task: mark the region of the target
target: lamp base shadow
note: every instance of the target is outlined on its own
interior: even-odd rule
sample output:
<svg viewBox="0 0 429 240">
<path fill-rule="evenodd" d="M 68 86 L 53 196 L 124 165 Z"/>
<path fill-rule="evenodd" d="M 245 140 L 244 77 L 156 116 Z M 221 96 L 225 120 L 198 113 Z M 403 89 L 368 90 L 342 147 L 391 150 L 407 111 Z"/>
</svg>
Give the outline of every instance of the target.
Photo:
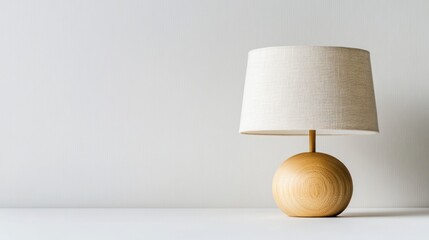
<svg viewBox="0 0 429 240">
<path fill-rule="evenodd" d="M 342 218 L 381 218 L 402 217 L 429 217 L 429 209 L 427 208 L 407 208 L 387 209 L 383 209 L 376 208 L 372 209 L 355 209 L 345 212 L 339 216 L 337 217 Z"/>
</svg>

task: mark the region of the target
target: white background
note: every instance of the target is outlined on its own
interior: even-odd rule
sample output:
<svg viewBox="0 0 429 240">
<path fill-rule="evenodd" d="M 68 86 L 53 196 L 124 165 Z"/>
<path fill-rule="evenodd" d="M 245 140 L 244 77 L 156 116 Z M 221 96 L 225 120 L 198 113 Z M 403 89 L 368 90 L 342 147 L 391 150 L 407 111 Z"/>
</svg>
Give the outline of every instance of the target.
<svg viewBox="0 0 429 240">
<path fill-rule="evenodd" d="M 380 130 L 379 136 L 318 137 L 318 150 L 336 156 L 346 164 L 353 176 L 355 187 L 351 207 L 422 207 L 429 205 L 429 1 L 285 1 L 249 0 L 197 1 L 112 1 L 29 1 L 0 1 L 0 207 L 274 207 L 271 192 L 271 176 L 284 159 L 307 149 L 307 139 L 303 137 L 279 137 L 243 136 L 238 134 L 247 52 L 254 48 L 283 45 L 331 45 L 364 48 L 371 52 Z"/>
</svg>

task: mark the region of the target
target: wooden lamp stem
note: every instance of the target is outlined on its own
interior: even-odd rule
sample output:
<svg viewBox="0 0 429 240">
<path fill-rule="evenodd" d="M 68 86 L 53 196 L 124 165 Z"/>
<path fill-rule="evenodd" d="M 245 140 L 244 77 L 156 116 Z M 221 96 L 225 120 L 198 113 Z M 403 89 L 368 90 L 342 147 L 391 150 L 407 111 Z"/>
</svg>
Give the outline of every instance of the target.
<svg viewBox="0 0 429 240">
<path fill-rule="evenodd" d="M 309 130 L 309 152 L 316 152 L 316 130 Z"/>
</svg>

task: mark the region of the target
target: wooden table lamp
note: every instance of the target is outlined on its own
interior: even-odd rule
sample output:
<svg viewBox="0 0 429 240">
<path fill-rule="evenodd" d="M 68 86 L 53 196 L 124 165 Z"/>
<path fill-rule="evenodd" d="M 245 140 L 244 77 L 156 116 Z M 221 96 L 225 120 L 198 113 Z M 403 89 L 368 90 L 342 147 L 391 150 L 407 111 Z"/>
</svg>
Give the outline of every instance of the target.
<svg viewBox="0 0 429 240">
<path fill-rule="evenodd" d="M 291 157 L 282 164 L 274 176 L 272 188 L 274 198 L 279 208 L 289 216 L 304 217 L 324 217 L 339 215 L 347 206 L 351 199 L 353 188 L 351 175 L 344 164 L 334 157 L 317 151 L 315 143 L 316 134 L 325 135 L 371 134 L 378 132 L 378 126 L 369 52 L 361 49 L 338 47 L 304 46 L 286 46 L 256 49 L 249 52 L 240 126 L 240 134 L 269 135 L 309 135 L 310 142 L 309 152 L 301 153 Z"/>
</svg>

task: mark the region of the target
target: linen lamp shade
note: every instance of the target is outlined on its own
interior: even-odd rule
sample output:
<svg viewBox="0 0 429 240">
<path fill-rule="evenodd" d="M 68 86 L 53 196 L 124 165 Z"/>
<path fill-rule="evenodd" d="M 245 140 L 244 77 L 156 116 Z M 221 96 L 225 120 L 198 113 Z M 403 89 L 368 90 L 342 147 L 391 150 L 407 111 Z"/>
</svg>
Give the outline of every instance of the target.
<svg viewBox="0 0 429 240">
<path fill-rule="evenodd" d="M 378 133 L 378 124 L 369 52 L 361 49 L 338 47 L 304 46 L 286 46 L 256 49 L 249 52 L 239 133 L 246 134 L 277 135 L 307 135 L 310 129 L 317 130 L 317 135 L 356 134 Z"/>
</svg>

